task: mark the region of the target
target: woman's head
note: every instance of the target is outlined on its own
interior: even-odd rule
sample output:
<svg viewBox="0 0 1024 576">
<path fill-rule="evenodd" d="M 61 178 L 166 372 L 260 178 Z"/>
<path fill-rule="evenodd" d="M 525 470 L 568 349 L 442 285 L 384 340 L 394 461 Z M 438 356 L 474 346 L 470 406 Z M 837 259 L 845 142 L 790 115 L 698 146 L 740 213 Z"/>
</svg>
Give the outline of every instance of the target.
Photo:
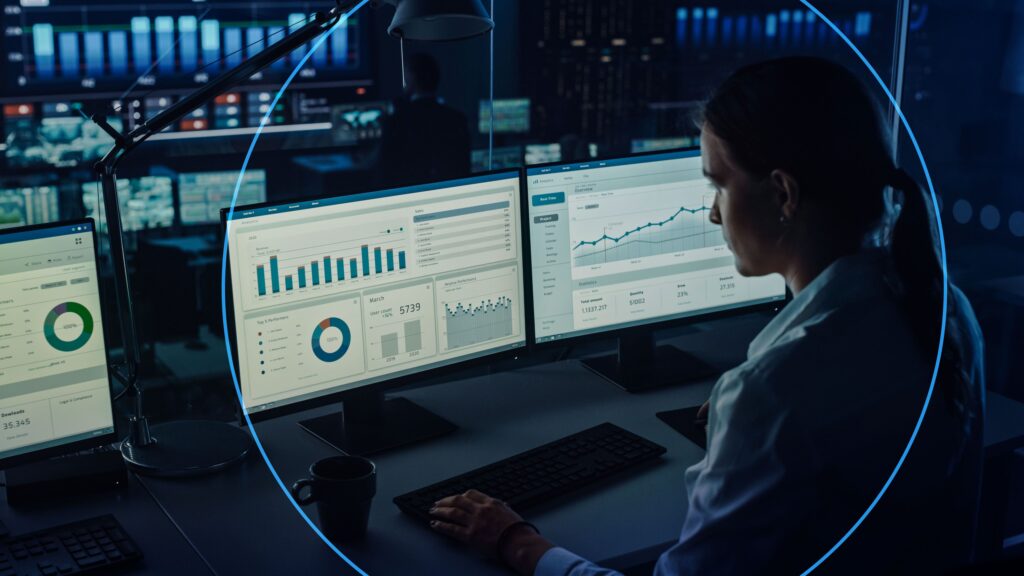
<svg viewBox="0 0 1024 576">
<path fill-rule="evenodd" d="M 791 57 L 748 66 L 736 72 L 717 89 L 704 107 L 700 118 L 705 169 L 717 190 L 711 219 L 722 224 L 741 273 L 754 275 L 782 272 L 810 250 L 837 256 L 857 250 L 885 212 L 884 189 L 894 169 L 890 147 L 877 105 L 854 75 L 840 65 L 819 58 Z"/>
<path fill-rule="evenodd" d="M 715 91 L 700 116 L 704 168 L 717 190 L 710 218 L 723 226 L 741 274 L 760 275 L 776 272 L 786 275 L 793 288 L 794 269 L 811 261 L 810 270 L 819 272 L 834 259 L 859 250 L 887 216 L 886 188 L 891 187 L 903 194 L 898 218 L 890 230 L 878 235 L 890 252 L 898 275 L 898 289 L 910 324 L 925 356 L 933 359 L 941 327 L 944 280 L 937 255 L 931 215 L 921 189 L 906 172 L 896 167 L 877 105 L 851 71 L 829 61 L 806 57 L 790 57 L 753 65 L 738 70 Z M 954 302 L 949 305 L 949 329 L 941 355 L 940 381 L 946 399 L 955 412 L 964 417 L 969 392 L 963 363 L 964 351 Z"/>
</svg>

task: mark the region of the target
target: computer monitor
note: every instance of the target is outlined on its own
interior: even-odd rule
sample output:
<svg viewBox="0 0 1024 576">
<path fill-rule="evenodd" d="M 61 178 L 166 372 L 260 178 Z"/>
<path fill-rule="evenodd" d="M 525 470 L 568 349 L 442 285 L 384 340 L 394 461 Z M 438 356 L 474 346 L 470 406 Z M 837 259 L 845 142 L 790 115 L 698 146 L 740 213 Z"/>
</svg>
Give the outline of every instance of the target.
<svg viewBox="0 0 1024 576">
<path fill-rule="evenodd" d="M 147 176 L 133 179 L 118 179 L 117 184 L 123 230 L 127 232 L 136 232 L 148 229 L 171 227 L 174 223 L 175 212 L 171 178 L 162 176 Z M 87 215 L 99 222 L 99 230 L 106 232 L 106 224 L 104 203 L 99 182 L 94 181 L 82 184 L 82 199 Z"/>
<path fill-rule="evenodd" d="M 110 149 L 114 141 L 97 126 L 79 113 L 80 104 L 76 102 L 48 102 L 39 103 L 23 102 L 3 104 L 5 154 L 8 167 L 36 167 L 40 166 L 71 167 L 97 160 Z M 114 129 L 120 131 L 121 121 L 113 118 L 108 121 Z"/>
<path fill-rule="evenodd" d="M 471 165 L 473 172 L 482 172 L 510 168 L 517 168 L 523 165 L 523 146 L 509 146 L 507 147 L 497 147 L 493 149 L 493 153 L 487 149 L 474 149 L 471 153 Z"/>
<path fill-rule="evenodd" d="M 529 239 L 534 300 L 533 314 L 536 344 L 607 334 L 642 334 L 649 342 L 650 328 L 685 318 L 696 319 L 723 312 L 777 304 L 786 299 L 786 286 L 781 275 L 745 278 L 737 272 L 732 254 L 726 245 L 720 227 L 709 222 L 708 213 L 715 195 L 704 175 L 698 149 L 579 163 L 527 168 Z M 645 383 L 655 385 L 658 376 L 643 367 L 655 365 L 657 358 L 645 358 L 639 366 L 622 367 L 627 357 L 589 364 L 621 384 L 633 375 L 644 375 Z M 660 351 L 675 363 L 668 376 L 678 379 L 685 366 L 682 358 L 667 348 Z M 646 354 L 640 345 L 636 350 L 620 350 L 620 354 Z"/>
<path fill-rule="evenodd" d="M 550 144 L 536 144 L 526 145 L 525 150 L 525 162 L 526 166 L 559 162 L 562 160 L 562 151 L 560 143 L 552 143 Z"/>
<path fill-rule="evenodd" d="M 301 423 L 307 430 L 347 452 L 370 453 L 449 431 L 452 425 L 407 401 L 379 402 L 382 388 L 422 378 L 441 369 L 518 350 L 526 346 L 526 292 L 521 234 L 520 180 L 518 171 L 506 171 L 451 181 L 307 201 L 236 208 L 227 223 L 234 351 L 244 407 L 252 417 L 267 416 L 344 398 L 344 419 L 338 413 Z M 359 428 L 361 418 L 375 420 Z"/>
<path fill-rule="evenodd" d="M 382 138 L 383 122 L 390 106 L 388 102 L 365 102 L 361 103 L 349 103 L 331 106 L 332 141 L 337 146 L 356 145 L 364 142 L 376 140 Z"/>
<path fill-rule="evenodd" d="M 182 173 L 178 179 L 180 221 L 182 225 L 216 224 L 220 222 L 220 210 L 230 206 L 239 174 L 238 171 L 218 171 L 216 172 Z M 266 172 L 261 169 L 248 169 L 245 173 L 238 191 L 237 205 L 248 205 L 266 202 Z"/>
<path fill-rule="evenodd" d="M 680 137 L 655 138 L 647 139 L 635 139 L 631 140 L 631 153 L 644 153 L 658 151 L 663 151 L 690 147 L 696 144 L 698 139 L 686 136 Z"/>
<path fill-rule="evenodd" d="M 514 99 L 493 99 L 494 121 L 494 132 L 499 134 L 514 133 L 528 133 L 530 129 L 530 115 L 531 101 L 527 98 L 518 98 Z M 479 102 L 479 133 L 488 134 L 491 129 L 491 100 L 485 99 Z"/>
<path fill-rule="evenodd" d="M 0 228 L 4 228 L 47 223 L 59 220 L 59 192 L 55 186 L 38 186 L 7 189 L 0 189 Z"/>
<path fill-rule="evenodd" d="M 91 219 L 0 230 L 0 356 L 3 360 L 0 370 L 0 468 L 109 442 L 115 439 L 112 398 L 103 328 L 94 228 Z"/>
</svg>

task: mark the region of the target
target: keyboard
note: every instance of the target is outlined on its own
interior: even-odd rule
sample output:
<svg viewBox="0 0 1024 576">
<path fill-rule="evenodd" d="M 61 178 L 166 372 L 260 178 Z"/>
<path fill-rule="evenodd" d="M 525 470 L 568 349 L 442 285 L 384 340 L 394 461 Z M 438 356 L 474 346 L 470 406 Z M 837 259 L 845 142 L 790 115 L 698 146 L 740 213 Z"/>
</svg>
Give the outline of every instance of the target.
<svg viewBox="0 0 1024 576">
<path fill-rule="evenodd" d="M 432 519 L 429 512 L 437 500 L 473 489 L 503 501 L 515 510 L 524 510 L 537 505 L 556 502 L 583 488 L 620 474 L 637 471 L 638 467 L 660 458 L 667 450 L 663 447 L 610 423 L 605 423 L 508 458 L 394 498 L 394 503 L 404 512 L 425 523 Z"/>
<path fill-rule="evenodd" d="M 9 576 L 29 574 L 46 576 L 88 573 L 111 570 L 136 562 L 142 558 L 142 553 L 113 516 L 105 515 L 80 521 L 48 528 L 28 534 L 12 536 L 0 543 L 0 576 Z"/>
</svg>

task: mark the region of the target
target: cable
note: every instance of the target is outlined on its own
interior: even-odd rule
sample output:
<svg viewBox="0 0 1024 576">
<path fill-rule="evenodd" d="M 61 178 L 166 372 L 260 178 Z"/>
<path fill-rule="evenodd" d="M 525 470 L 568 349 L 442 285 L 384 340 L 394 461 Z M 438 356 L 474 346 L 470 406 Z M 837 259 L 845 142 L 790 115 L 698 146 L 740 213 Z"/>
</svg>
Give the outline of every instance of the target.
<svg viewBox="0 0 1024 576">
<path fill-rule="evenodd" d="M 488 170 L 493 170 L 493 155 L 494 133 L 494 29 L 492 26 L 489 36 L 489 111 L 489 136 L 488 159 Z M 490 1 L 490 15 L 493 21 L 494 16 L 494 0 Z"/>
<path fill-rule="evenodd" d="M 139 475 L 132 474 L 138 482 L 157 505 L 166 517 L 210 571 L 212 574 L 217 575 L 218 573 L 212 565 L 200 551 L 193 541 L 189 537 L 180 525 L 176 521 L 160 500 L 149 488 Z"/>
</svg>

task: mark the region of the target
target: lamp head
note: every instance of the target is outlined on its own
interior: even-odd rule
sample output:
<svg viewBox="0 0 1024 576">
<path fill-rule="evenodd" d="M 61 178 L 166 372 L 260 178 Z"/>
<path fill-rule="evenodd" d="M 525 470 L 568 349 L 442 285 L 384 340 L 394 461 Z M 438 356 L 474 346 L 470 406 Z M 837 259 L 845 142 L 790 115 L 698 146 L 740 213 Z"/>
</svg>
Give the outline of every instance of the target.
<svg viewBox="0 0 1024 576">
<path fill-rule="evenodd" d="M 493 29 L 494 22 L 483 6 L 480 0 L 382 0 L 384 3 L 391 4 L 396 7 L 393 19 L 388 29 L 389 34 L 395 37 L 413 41 L 450 41 L 466 39 L 486 33 Z"/>
</svg>

